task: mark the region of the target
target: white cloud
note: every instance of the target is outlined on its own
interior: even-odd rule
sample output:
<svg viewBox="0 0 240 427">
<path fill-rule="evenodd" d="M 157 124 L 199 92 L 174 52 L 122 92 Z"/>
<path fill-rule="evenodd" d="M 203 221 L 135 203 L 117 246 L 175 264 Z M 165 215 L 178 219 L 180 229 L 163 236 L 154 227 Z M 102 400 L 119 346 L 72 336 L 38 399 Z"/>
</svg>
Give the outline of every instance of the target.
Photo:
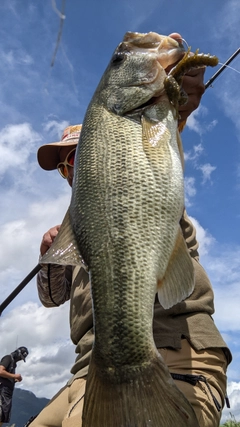
<svg viewBox="0 0 240 427">
<path fill-rule="evenodd" d="M 227 420 L 231 420 L 234 421 L 234 419 L 239 420 L 240 418 L 240 382 L 229 382 L 227 391 L 230 403 L 230 408 L 224 407 L 221 422 L 223 423 L 227 421 Z"/>
<path fill-rule="evenodd" d="M 201 143 L 197 145 L 193 146 L 192 150 L 187 151 L 189 152 L 184 153 L 184 157 L 185 161 L 189 161 L 189 160 L 193 161 L 197 160 L 204 150 L 204 149 Z"/>
<path fill-rule="evenodd" d="M 231 413 L 238 421 L 240 418 L 240 382 L 235 381 L 239 379 L 239 361 L 240 351 L 239 347 L 240 321 L 240 312 L 239 308 L 240 294 L 240 278 L 239 274 L 240 268 L 240 247 L 231 245 L 221 244 L 208 232 L 210 231 L 204 229 L 195 218 L 189 217 L 196 228 L 199 245 L 200 261 L 209 276 L 214 292 L 214 298 L 215 312 L 213 318 L 224 339 L 227 343 L 233 355 L 233 360 L 228 368 L 227 377 L 229 378 L 227 391 L 231 407 L 229 410 L 225 405 L 221 422 L 223 423 L 231 418 Z"/>
<path fill-rule="evenodd" d="M 220 330 L 228 334 L 228 331 L 240 331 L 240 312 L 239 308 L 240 294 L 240 277 L 239 273 L 240 269 L 240 246 L 221 244 L 211 235 L 209 231 L 203 228 L 195 218 L 191 217 L 190 218 L 196 228 L 197 238 L 199 246 L 200 261 L 206 270 L 212 284 L 214 290 L 215 310 L 214 318 Z"/>
<path fill-rule="evenodd" d="M 19 173 L 19 169 L 23 170 L 27 170 L 29 167 L 29 163 L 27 160 L 32 152 L 35 152 L 35 144 L 40 142 L 42 138 L 38 133 L 34 131 L 29 123 L 21 123 L 23 124 L 12 125 L 8 125 L 4 127 L 1 131 L 0 154 L 0 158 L 5 160 L 1 161 L 0 170 L 0 176 L 7 172 L 11 173 L 16 167 Z"/>
<path fill-rule="evenodd" d="M 222 106 L 225 113 L 227 117 L 228 117 L 232 120 L 236 127 L 238 131 L 237 135 L 240 140 L 239 132 L 240 128 L 240 120 L 238 112 L 239 112 L 240 108 L 240 101 L 238 93 L 235 89 L 235 87 L 239 85 L 239 76 L 235 77 L 234 75 L 229 76 L 228 74 L 225 78 L 224 90 L 223 88 L 221 95 L 218 91 L 217 97 L 221 99 Z"/>
<path fill-rule="evenodd" d="M 216 312 L 214 318 L 217 324 L 221 331 L 227 331 L 229 330 L 237 332 L 240 328 L 240 312 L 239 310 L 240 292 L 239 288 L 240 284 L 240 280 L 238 283 L 234 283 L 228 286 L 227 293 L 226 289 L 221 287 L 221 284 L 214 279 L 214 274 L 206 267 L 210 277 L 211 281 L 214 286 L 215 302 L 215 306 Z M 224 267 L 227 267 L 226 263 Z"/>
<path fill-rule="evenodd" d="M 236 331 L 234 332 L 240 331 L 240 312 L 239 308 L 240 294 L 240 277 L 239 273 L 240 269 L 240 247 L 234 246 L 221 245 L 216 241 L 209 249 L 209 253 L 204 253 L 203 263 L 206 270 L 209 276 L 214 289 L 215 297 L 215 304 L 216 312 L 214 317 L 221 331 Z"/>
<path fill-rule="evenodd" d="M 2 356 L 13 351 L 19 346 L 24 345 L 29 349 L 29 355 L 26 360 L 26 363 L 19 362 L 17 372 L 21 373 L 23 377 L 23 381 L 17 386 L 31 391 L 39 397 L 51 397 L 67 382 L 71 375 L 70 371 L 75 359 L 75 348 L 69 337 L 70 333 L 68 320 L 69 304 L 67 303 L 57 308 L 45 308 L 36 303 L 29 302 L 15 308 L 6 314 L 1 318 L 0 329 L 0 344 Z"/>
<path fill-rule="evenodd" d="M 69 122 L 65 120 L 64 120 L 60 122 L 56 120 L 49 120 L 44 126 L 44 131 L 48 133 L 49 135 L 49 140 L 54 137 L 55 137 L 56 133 L 58 137 L 58 140 L 60 140 L 63 131 L 65 127 L 69 126 Z M 51 141 L 54 142 L 58 142 L 56 141 Z"/>
<path fill-rule="evenodd" d="M 200 135 L 201 136 L 205 133 L 210 131 L 216 126 L 218 122 L 217 119 L 215 119 L 211 121 L 204 120 L 204 117 L 207 117 L 208 113 L 208 109 L 204 106 L 200 104 L 200 106 L 194 111 L 191 114 L 188 118 L 186 125 L 190 130 L 194 131 Z"/>
<path fill-rule="evenodd" d="M 208 131 L 214 130 L 212 129 L 217 126 L 218 122 L 219 121 L 215 119 L 213 120 L 209 123 L 209 124 L 205 126 L 205 130 Z"/>
<path fill-rule="evenodd" d="M 51 199 L 30 204 L 28 209 L 23 209 L 22 217 L 20 216 L 16 219 L 6 219 L 0 227 L 0 232 L 2 240 L 4 244 L 0 246 L 0 267 L 1 299 L 6 298 L 7 296 L 38 263 L 40 242 L 44 233 L 50 228 L 61 223 L 70 201 L 70 192 L 65 182 L 67 192 L 54 199 L 54 204 Z M 16 200 L 12 203 L 15 204 Z"/>
<path fill-rule="evenodd" d="M 221 7 L 216 12 L 216 19 L 213 34 L 218 44 L 218 56 L 222 64 L 235 52 L 239 45 L 236 39 L 236 29 L 239 23 L 240 5 L 239 0 L 229 0 L 228 3 L 223 3 Z M 239 87 L 239 74 L 228 68 L 226 68 L 223 74 L 218 78 L 214 84 L 215 89 L 214 94 L 218 100 L 219 104 L 227 117 L 233 122 L 234 126 L 236 126 L 238 139 L 240 139 L 239 133 L 240 127 L 240 119 L 239 115 L 240 105 L 239 91 L 237 90 Z M 240 72 L 240 65 L 239 56 L 231 63 L 231 67 L 235 68 Z"/>
<path fill-rule="evenodd" d="M 209 230 L 205 230 L 196 219 L 190 216 L 189 217 L 193 224 L 196 229 L 196 232 L 197 240 L 199 244 L 199 251 L 200 257 L 205 255 L 208 254 L 209 251 L 212 246 L 215 242 L 215 240 L 213 236 L 207 231 Z"/>
<path fill-rule="evenodd" d="M 5 63 L 5 66 L 13 67 L 14 63 L 14 56 L 13 51 L 3 52 L 4 51 L 0 52 L 0 55 L 1 61 L 4 65 Z"/>
<path fill-rule="evenodd" d="M 34 62 L 32 57 L 26 53 L 19 49 L 16 51 L 12 51 L 12 50 L 5 52 L 1 51 L 0 54 L 1 60 L 6 67 L 10 70 L 12 70 L 20 64 L 30 65 Z"/>
<path fill-rule="evenodd" d="M 202 107 L 200 106 L 199 108 L 192 112 L 192 113 L 188 118 L 186 125 L 189 129 L 194 131 L 200 135 L 202 135 L 203 132 L 201 123 L 199 119 L 200 112 Z"/>
<path fill-rule="evenodd" d="M 202 182 L 202 184 L 204 184 L 208 181 L 212 182 L 211 181 L 211 176 L 212 172 L 216 170 L 216 167 L 211 165 L 208 163 L 205 164 L 200 166 L 198 166 L 199 171 L 200 169 L 203 175 Z"/>
<path fill-rule="evenodd" d="M 191 198 L 195 196 L 196 195 L 195 178 L 193 177 L 185 177 L 184 179 L 185 197 L 185 203 L 187 207 L 191 206 Z"/>
<path fill-rule="evenodd" d="M 215 25 L 215 37 L 217 41 L 222 40 L 226 40 L 226 34 L 227 36 L 227 41 L 226 45 L 221 46 L 226 49 L 233 49 L 236 44 L 235 41 L 236 36 L 235 35 L 235 30 L 239 22 L 240 5 L 238 0 L 229 0 L 228 3 L 223 2 L 221 6 L 216 12 L 216 24 L 221 22 L 221 25 Z"/>
</svg>

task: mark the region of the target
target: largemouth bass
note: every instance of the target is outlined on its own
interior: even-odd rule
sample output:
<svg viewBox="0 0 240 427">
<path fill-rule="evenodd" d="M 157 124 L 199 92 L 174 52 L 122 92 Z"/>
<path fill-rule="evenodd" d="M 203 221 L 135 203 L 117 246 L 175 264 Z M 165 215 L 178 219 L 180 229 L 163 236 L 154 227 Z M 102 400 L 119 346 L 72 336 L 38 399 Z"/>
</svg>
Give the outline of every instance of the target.
<svg viewBox="0 0 240 427">
<path fill-rule="evenodd" d="M 182 58 L 184 54 L 183 46 L 173 39 L 153 33 L 144 34 L 127 33 L 115 52 L 97 88 L 85 115 L 75 161 L 74 179 L 71 203 L 55 242 L 40 263 L 80 264 L 82 258 L 89 268 L 93 303 L 95 340 L 87 380 L 82 425 L 86 427 L 197 427 L 198 423 L 191 405 L 177 388 L 154 344 L 152 329 L 153 309 L 156 292 L 163 307 L 168 308 L 189 296 L 194 288 L 194 275 L 193 266 L 179 224 L 184 208 L 184 192 L 181 142 L 178 133 L 178 114 L 176 108 L 179 96 L 177 78 L 181 79 L 181 67 L 172 75 L 174 82 L 166 76 L 165 68 Z M 186 57 L 184 68 L 187 72 Z"/>
</svg>

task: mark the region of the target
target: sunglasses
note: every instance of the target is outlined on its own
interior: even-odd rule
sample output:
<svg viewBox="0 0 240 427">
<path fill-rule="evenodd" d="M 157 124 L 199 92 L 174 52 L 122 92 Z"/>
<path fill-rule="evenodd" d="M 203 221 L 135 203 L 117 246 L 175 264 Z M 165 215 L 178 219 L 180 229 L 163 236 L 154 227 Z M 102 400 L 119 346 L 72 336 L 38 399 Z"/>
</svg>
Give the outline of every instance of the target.
<svg viewBox="0 0 240 427">
<path fill-rule="evenodd" d="M 60 174 L 64 179 L 68 178 L 69 173 L 68 172 L 68 167 L 73 167 L 74 165 L 74 160 L 75 156 L 76 148 L 74 148 L 68 153 L 64 161 L 59 163 L 58 162 L 57 169 Z"/>
</svg>

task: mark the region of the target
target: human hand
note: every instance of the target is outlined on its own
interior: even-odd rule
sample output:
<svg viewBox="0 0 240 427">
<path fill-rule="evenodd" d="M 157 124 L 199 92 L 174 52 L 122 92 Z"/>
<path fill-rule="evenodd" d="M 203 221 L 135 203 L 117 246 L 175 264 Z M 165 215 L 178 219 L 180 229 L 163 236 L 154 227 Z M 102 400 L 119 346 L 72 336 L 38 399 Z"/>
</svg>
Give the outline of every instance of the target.
<svg viewBox="0 0 240 427">
<path fill-rule="evenodd" d="M 205 67 L 195 68 L 191 70 L 183 76 L 182 87 L 186 93 L 188 97 L 187 104 L 179 106 L 179 123 L 184 122 L 193 111 L 198 108 L 199 104 L 200 104 L 201 98 L 205 90 L 204 80 Z M 171 33 L 169 36 L 180 42 L 182 41 L 182 36 L 178 33 Z M 177 64 L 174 64 L 170 67 L 172 67 Z"/>
<path fill-rule="evenodd" d="M 40 252 L 42 256 L 45 254 L 53 242 L 59 231 L 60 227 L 60 225 L 57 225 L 48 230 L 43 236 L 42 241 L 40 247 Z"/>
<path fill-rule="evenodd" d="M 21 382 L 22 380 L 22 376 L 19 374 L 15 374 L 15 378 L 14 376 L 15 382 Z"/>
<path fill-rule="evenodd" d="M 197 109 L 200 103 L 203 94 L 205 90 L 204 79 L 205 67 L 197 68 L 193 69 L 184 75 L 182 85 L 183 90 L 187 93 L 188 97 L 187 104 L 179 106 L 179 113 L 180 117 L 179 119 L 179 123 L 186 120 L 191 113 L 196 109 Z"/>
</svg>

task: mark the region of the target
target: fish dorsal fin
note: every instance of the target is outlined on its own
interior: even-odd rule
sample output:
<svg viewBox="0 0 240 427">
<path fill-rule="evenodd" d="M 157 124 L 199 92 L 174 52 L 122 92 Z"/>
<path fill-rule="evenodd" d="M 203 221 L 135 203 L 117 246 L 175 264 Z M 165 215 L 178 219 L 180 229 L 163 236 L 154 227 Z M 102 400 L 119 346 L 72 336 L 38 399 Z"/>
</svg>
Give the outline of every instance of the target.
<svg viewBox="0 0 240 427">
<path fill-rule="evenodd" d="M 175 246 L 168 264 L 168 266 L 163 278 L 159 278 L 157 286 L 158 298 L 160 303 L 165 309 L 169 308 L 185 299 L 190 296 L 194 289 L 195 282 L 194 277 L 194 269 L 192 260 L 189 253 L 181 231 L 180 226 Z"/>
<path fill-rule="evenodd" d="M 156 147 L 162 142 L 168 143 L 170 141 L 171 135 L 171 134 L 166 125 L 162 122 L 161 121 L 157 122 L 152 122 L 145 117 L 143 116 L 141 120 L 142 123 L 142 127 L 143 135 L 152 147 Z"/>
<path fill-rule="evenodd" d="M 40 264 L 48 264 L 73 265 L 82 265 L 86 270 L 86 267 L 79 251 L 76 239 L 71 226 L 69 209 L 68 209 L 61 226 L 59 231 L 51 246 L 48 251 L 44 254 L 40 260 Z"/>
</svg>

